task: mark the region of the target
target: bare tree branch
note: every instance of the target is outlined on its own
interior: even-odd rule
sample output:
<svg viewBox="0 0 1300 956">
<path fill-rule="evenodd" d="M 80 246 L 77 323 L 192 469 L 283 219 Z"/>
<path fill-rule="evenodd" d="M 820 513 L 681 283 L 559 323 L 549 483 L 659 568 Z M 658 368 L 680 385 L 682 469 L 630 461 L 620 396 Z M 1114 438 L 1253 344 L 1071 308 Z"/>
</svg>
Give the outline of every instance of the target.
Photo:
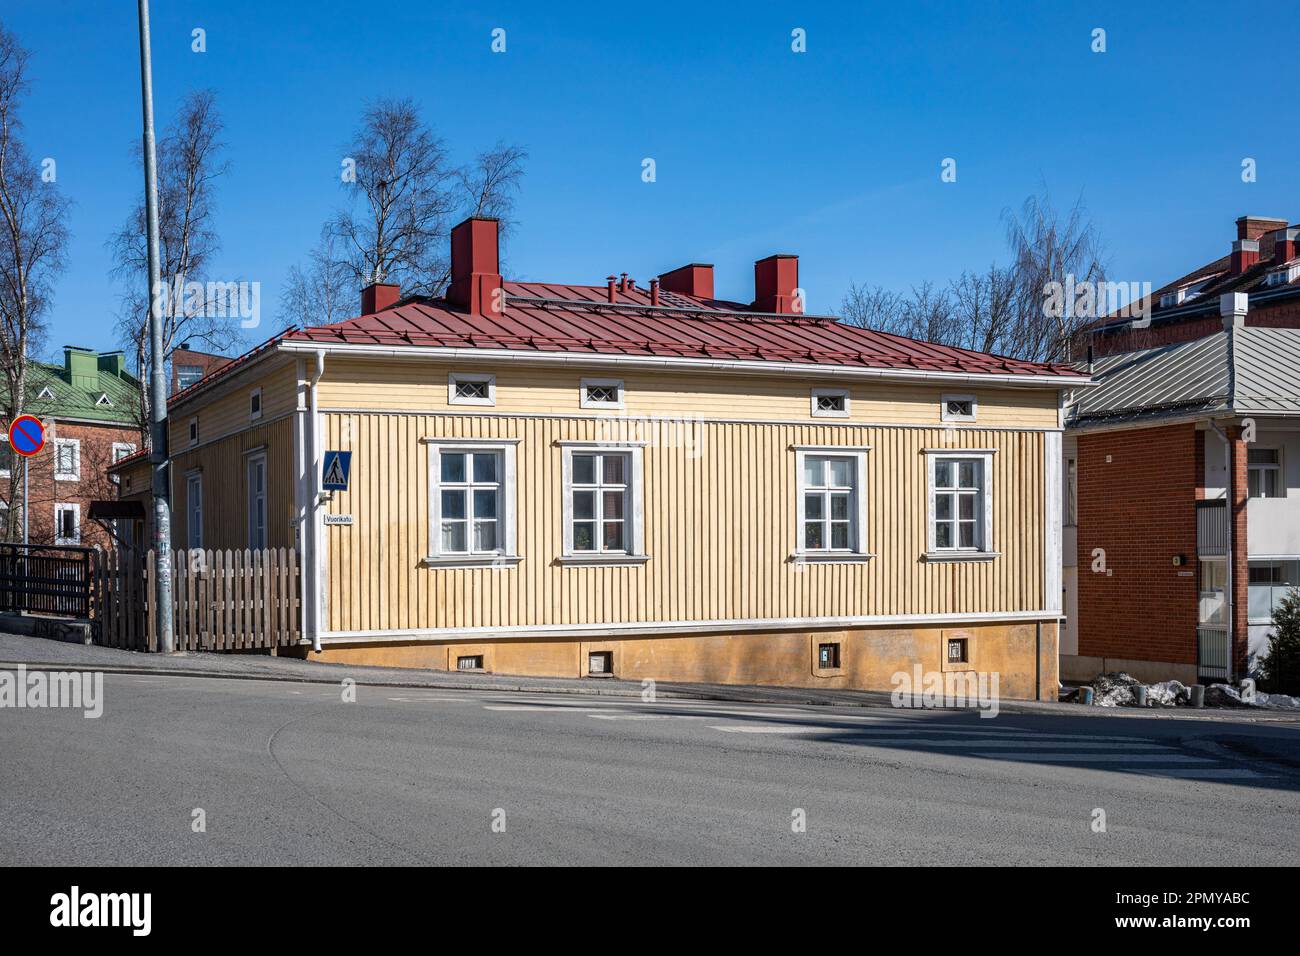
<svg viewBox="0 0 1300 956">
<path fill-rule="evenodd" d="M 409 99 L 376 101 L 367 108 L 347 150 L 355 173 L 355 182 L 343 181 L 350 200 L 324 227 L 321 242 L 289 276 L 280 303 L 281 318 L 312 325 L 334 322 L 355 313 L 355 291 L 374 281 L 398 283 L 406 294 L 442 295 L 450 281 L 448 243 L 451 227 L 466 216 L 491 216 L 500 219 L 502 242 L 511 230 L 515 197 L 522 178 L 526 150 L 500 142 L 464 167 L 452 166 L 446 144 L 423 120 L 417 106 Z"/>
<path fill-rule="evenodd" d="M 167 292 L 160 296 L 164 353 L 168 356 L 184 341 L 196 341 L 213 351 L 228 350 L 243 341 L 236 315 L 197 290 L 202 288 L 221 243 L 216 232 L 213 199 L 216 180 L 229 170 L 223 158 L 223 126 L 212 91 L 197 91 L 185 97 L 173 122 L 158 141 L 158 177 L 160 274 Z M 119 338 L 134 354 L 141 382 L 147 380 L 149 300 L 147 294 L 148 256 L 146 215 L 143 196 L 131 216 L 109 243 L 116 262 L 111 274 L 127 287 L 118 321 Z M 147 422 L 148 389 L 142 390 L 142 412 Z"/>
<path fill-rule="evenodd" d="M 29 55 L 13 34 L 0 25 L 0 360 L 5 378 L 4 411 L 7 422 L 22 414 L 26 406 L 27 371 L 32 356 L 40 349 L 45 328 L 44 321 L 52 300 L 53 282 L 65 265 L 69 233 L 65 225 L 71 204 L 60 194 L 54 181 L 46 182 L 37 163 L 29 155 L 20 137 L 22 125 L 18 113 L 22 98 L 28 89 L 27 70 Z M 22 497 L 22 477 L 26 459 L 10 468 L 8 520 L 3 531 L 6 540 L 16 540 L 20 533 L 25 502 Z"/>
</svg>

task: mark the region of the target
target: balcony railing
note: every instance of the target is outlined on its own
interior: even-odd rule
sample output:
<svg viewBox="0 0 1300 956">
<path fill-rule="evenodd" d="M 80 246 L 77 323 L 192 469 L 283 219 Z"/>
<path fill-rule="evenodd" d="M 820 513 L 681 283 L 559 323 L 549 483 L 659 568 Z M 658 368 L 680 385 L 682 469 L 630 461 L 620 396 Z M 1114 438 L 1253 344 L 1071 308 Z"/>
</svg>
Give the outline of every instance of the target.
<svg viewBox="0 0 1300 956">
<path fill-rule="evenodd" d="M 1197 542 L 1198 556 L 1203 557 L 1225 556 L 1227 552 L 1228 538 L 1228 523 L 1226 503 L 1222 501 L 1200 501 L 1196 505 L 1197 528 Z"/>
<path fill-rule="evenodd" d="M 1226 680 L 1229 675 L 1230 649 L 1227 628 L 1201 625 L 1197 630 L 1197 668 L 1198 676 L 1202 678 L 1217 678 Z"/>
</svg>

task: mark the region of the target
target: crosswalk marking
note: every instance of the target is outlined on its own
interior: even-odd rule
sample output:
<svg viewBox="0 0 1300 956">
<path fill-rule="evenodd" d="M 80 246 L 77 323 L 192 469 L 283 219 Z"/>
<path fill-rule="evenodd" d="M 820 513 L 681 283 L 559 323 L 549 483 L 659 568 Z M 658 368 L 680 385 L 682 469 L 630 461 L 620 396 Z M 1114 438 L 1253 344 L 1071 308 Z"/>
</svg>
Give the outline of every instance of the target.
<svg viewBox="0 0 1300 956">
<path fill-rule="evenodd" d="M 851 740 L 865 747 L 907 748 L 915 752 L 969 757 L 1001 762 L 1035 765 L 1059 764 L 1134 775 L 1193 781 L 1245 781 L 1273 779 L 1269 774 L 1232 766 L 1217 757 L 1187 754 L 1173 743 L 1130 735 L 1047 732 L 1024 727 L 986 726 L 984 721 L 968 721 L 959 726 L 898 714 L 865 715 L 791 710 L 740 710 L 707 703 L 684 704 L 669 702 L 607 701 L 559 701 L 543 704 L 520 701 L 483 704 L 483 709 L 498 712 L 577 714 L 602 721 L 715 720 L 707 728 L 721 733 L 776 737 L 819 736 Z"/>
<path fill-rule="evenodd" d="M 977 752 L 974 756 L 993 759 L 1004 757 L 1020 762 L 1103 763 L 1118 763 L 1138 761 L 1177 763 L 1210 763 L 1207 758 L 1178 754 L 1139 753 L 1131 754 L 1125 753 L 1103 754 L 1081 753 L 1035 753 L 1010 755 L 985 752 Z"/>
<path fill-rule="evenodd" d="M 1195 769 L 1163 768 L 1131 768 L 1131 773 L 1144 774 L 1183 779 L 1274 779 L 1269 775 L 1261 774 L 1249 769 L 1207 767 Z"/>
</svg>

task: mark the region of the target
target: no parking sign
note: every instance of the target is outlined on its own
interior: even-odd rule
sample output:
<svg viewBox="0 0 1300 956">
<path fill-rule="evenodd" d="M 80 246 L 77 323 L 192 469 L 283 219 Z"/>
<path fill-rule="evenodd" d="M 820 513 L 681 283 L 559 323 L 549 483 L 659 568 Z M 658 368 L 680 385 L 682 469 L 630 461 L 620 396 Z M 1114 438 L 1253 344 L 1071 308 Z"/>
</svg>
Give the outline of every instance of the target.
<svg viewBox="0 0 1300 956">
<path fill-rule="evenodd" d="M 11 424 L 9 430 L 9 437 L 10 445 L 14 452 L 27 457 L 35 455 L 42 450 L 46 442 L 45 427 L 39 419 L 29 415 L 23 415 L 14 420 Z"/>
</svg>

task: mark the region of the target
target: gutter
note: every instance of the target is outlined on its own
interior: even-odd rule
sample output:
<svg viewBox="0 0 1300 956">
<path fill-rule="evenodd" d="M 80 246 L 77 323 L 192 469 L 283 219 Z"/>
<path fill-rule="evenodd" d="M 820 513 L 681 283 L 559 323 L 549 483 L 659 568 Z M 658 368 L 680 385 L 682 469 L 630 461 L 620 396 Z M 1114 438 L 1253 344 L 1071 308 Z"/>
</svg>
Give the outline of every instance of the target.
<svg viewBox="0 0 1300 956">
<path fill-rule="evenodd" d="M 1229 684 L 1233 680 L 1235 664 L 1235 616 L 1234 583 L 1235 544 L 1233 531 L 1235 523 L 1235 484 L 1236 478 L 1234 445 L 1226 433 L 1212 417 L 1205 420 L 1210 429 L 1224 441 L 1228 456 L 1228 472 L 1225 490 L 1225 502 L 1227 519 L 1226 540 L 1226 579 L 1225 583 L 1226 597 L 1228 649 L 1227 676 Z"/>
<path fill-rule="evenodd" d="M 504 361 L 514 364 L 535 364 L 588 367 L 599 366 L 647 368 L 656 370 L 675 369 L 767 375 L 794 374 L 816 378 L 915 382 L 920 381 L 976 386 L 993 384 L 1027 387 L 1090 387 L 1096 384 L 1087 375 L 1020 375 L 1009 373 L 950 372 L 751 360 L 726 360 L 599 353 L 427 346 L 389 346 L 333 344 L 305 341 L 281 341 L 277 349 L 291 353 L 325 352 L 397 359 L 422 357 L 465 362 Z"/>
<path fill-rule="evenodd" d="M 321 653 L 320 624 L 321 591 L 320 586 L 320 520 L 321 492 L 319 486 L 321 478 L 320 421 L 318 398 L 318 385 L 324 371 L 325 350 L 316 350 L 315 364 L 308 388 L 308 433 L 310 437 L 309 468 L 306 481 L 308 508 L 305 540 L 307 551 L 304 569 L 308 601 L 303 608 L 307 634 L 310 638 L 314 652 Z"/>
</svg>

